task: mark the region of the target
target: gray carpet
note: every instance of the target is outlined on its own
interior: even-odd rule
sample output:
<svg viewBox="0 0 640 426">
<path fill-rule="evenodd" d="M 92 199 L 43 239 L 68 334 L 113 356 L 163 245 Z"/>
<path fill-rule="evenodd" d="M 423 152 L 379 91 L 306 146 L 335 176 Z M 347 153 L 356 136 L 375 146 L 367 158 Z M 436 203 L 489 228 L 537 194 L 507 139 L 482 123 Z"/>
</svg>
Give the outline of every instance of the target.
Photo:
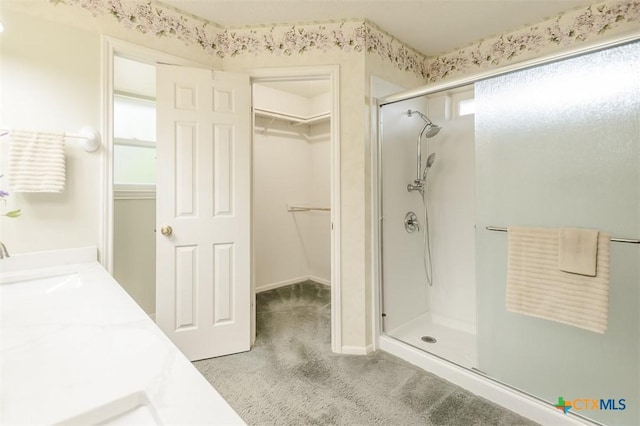
<svg viewBox="0 0 640 426">
<path fill-rule="evenodd" d="M 249 425 L 532 425 L 530 421 L 382 351 L 366 356 L 338 355 L 330 351 L 330 291 L 328 287 L 309 281 L 257 294 L 257 339 L 254 348 L 249 352 L 195 362 L 196 367 L 220 393 Z"/>
</svg>

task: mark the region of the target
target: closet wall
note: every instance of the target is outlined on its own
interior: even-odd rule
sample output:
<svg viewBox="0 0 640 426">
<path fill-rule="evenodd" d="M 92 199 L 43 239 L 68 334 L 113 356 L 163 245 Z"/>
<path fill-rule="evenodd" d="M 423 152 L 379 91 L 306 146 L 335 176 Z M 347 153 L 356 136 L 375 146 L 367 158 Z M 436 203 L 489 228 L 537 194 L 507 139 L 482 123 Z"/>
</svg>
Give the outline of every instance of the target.
<svg viewBox="0 0 640 426">
<path fill-rule="evenodd" d="M 321 88 L 294 93 L 296 83 L 287 83 L 281 88 L 274 82 L 270 86 L 254 85 L 254 107 L 257 111 L 255 123 L 253 171 L 254 195 L 253 201 L 255 258 L 254 263 L 256 290 L 259 291 L 309 279 L 326 284 L 330 283 L 331 270 L 330 259 L 330 211 L 288 212 L 288 205 L 323 207 L 330 207 L 330 123 L 328 118 L 316 120 L 310 124 L 292 124 L 292 120 L 275 118 L 264 111 L 285 115 L 309 118 L 327 114 L 330 109 L 328 81 L 324 93 L 317 93 Z M 304 85 L 310 82 L 298 82 Z"/>
</svg>

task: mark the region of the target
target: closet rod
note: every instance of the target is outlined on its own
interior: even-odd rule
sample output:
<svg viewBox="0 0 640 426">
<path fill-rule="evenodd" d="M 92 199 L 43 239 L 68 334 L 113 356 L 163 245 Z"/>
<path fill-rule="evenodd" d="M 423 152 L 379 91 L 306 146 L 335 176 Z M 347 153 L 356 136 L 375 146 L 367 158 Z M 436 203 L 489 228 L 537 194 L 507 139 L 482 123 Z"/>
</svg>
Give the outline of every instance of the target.
<svg viewBox="0 0 640 426">
<path fill-rule="evenodd" d="M 288 205 L 287 207 L 287 211 L 290 212 L 295 212 L 314 211 L 331 211 L 331 208 L 325 207 L 318 207 L 298 206 Z"/>
<path fill-rule="evenodd" d="M 314 116 L 306 117 L 292 115 L 268 110 L 259 108 L 253 108 L 256 115 L 264 117 L 275 118 L 289 121 L 295 123 L 294 125 L 313 124 L 325 120 L 330 119 L 331 114 L 329 112 L 320 114 Z"/>
</svg>

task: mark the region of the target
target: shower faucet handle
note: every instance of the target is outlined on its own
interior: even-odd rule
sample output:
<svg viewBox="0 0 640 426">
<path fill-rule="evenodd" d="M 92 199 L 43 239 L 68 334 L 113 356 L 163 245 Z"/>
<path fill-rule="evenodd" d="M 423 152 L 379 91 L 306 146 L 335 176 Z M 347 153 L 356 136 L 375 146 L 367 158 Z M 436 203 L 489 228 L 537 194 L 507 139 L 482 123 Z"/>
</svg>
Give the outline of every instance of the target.
<svg viewBox="0 0 640 426">
<path fill-rule="evenodd" d="M 411 211 L 405 215 L 404 224 L 404 225 L 406 232 L 411 233 L 416 232 L 414 231 L 419 231 L 420 227 L 420 225 L 417 217 L 415 213 Z"/>
</svg>

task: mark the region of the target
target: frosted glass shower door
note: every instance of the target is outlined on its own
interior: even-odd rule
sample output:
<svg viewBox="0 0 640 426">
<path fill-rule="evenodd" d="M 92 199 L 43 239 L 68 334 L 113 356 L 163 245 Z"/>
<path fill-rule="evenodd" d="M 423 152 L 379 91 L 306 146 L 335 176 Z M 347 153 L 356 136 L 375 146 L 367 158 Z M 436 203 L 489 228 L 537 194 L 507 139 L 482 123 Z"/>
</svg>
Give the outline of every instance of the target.
<svg viewBox="0 0 640 426">
<path fill-rule="evenodd" d="M 575 404 L 571 411 L 610 425 L 640 424 L 640 245 L 611 242 L 608 329 L 601 334 L 553 321 L 509 312 L 505 308 L 508 245 L 506 233 L 485 230 L 487 226 L 577 227 L 598 229 L 614 236 L 640 239 L 640 44 L 633 43 L 489 79 L 476 84 L 476 254 L 479 369 L 491 377 L 555 404 L 561 396 L 565 401 L 594 400 L 598 403 Z M 623 410 L 618 402 L 625 399 Z"/>
</svg>

